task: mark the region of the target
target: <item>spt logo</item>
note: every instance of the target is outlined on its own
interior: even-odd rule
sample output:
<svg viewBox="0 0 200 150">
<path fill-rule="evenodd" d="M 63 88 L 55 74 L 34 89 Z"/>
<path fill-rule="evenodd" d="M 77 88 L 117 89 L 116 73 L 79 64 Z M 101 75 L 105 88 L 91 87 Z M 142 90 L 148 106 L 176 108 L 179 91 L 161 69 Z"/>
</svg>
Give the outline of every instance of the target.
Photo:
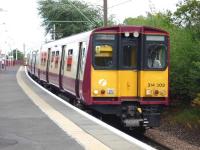
<svg viewBox="0 0 200 150">
<path fill-rule="evenodd" d="M 99 85 L 104 86 L 108 85 L 107 84 L 107 80 L 103 79 L 101 79 L 98 81 Z"/>
</svg>

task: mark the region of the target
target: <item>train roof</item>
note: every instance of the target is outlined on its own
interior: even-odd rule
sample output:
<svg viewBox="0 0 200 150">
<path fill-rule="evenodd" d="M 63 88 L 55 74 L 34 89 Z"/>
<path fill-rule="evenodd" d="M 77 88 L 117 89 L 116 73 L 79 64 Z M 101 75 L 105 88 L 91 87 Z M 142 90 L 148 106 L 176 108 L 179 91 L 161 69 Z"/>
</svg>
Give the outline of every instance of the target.
<svg viewBox="0 0 200 150">
<path fill-rule="evenodd" d="M 48 46 L 53 44 L 57 44 L 57 45 L 61 44 L 65 42 L 73 42 L 77 40 L 78 39 L 87 39 L 87 37 L 91 34 L 93 30 L 85 32 L 74 34 L 75 35 L 71 35 L 67 37 L 66 37 L 53 41 L 43 44 L 43 46 Z"/>
<path fill-rule="evenodd" d="M 144 33 L 145 31 L 154 32 L 159 32 L 164 33 L 168 35 L 169 33 L 166 31 L 162 29 L 148 26 L 143 26 L 127 25 L 116 25 L 118 26 L 107 27 L 103 27 L 95 29 L 94 28 L 94 32 L 97 32 L 109 30 L 113 30 L 115 29 L 119 32 L 126 32 L 130 30 L 132 31 L 133 30 L 137 31 L 141 33 Z"/>
<path fill-rule="evenodd" d="M 58 45 L 63 43 L 64 42 L 73 42 L 79 39 L 85 39 L 85 40 L 89 39 L 88 37 L 93 33 L 101 32 L 103 31 L 107 32 L 113 31 L 117 33 L 117 32 L 121 32 L 136 31 L 140 33 L 151 32 L 159 32 L 163 33 L 167 35 L 169 35 L 170 34 L 166 31 L 159 28 L 152 27 L 148 26 L 142 26 L 126 25 L 116 25 L 118 26 L 102 27 L 98 28 L 88 31 L 71 35 L 67 37 L 62 38 L 58 40 L 43 44 L 43 46 L 48 46 L 57 44 Z"/>
</svg>

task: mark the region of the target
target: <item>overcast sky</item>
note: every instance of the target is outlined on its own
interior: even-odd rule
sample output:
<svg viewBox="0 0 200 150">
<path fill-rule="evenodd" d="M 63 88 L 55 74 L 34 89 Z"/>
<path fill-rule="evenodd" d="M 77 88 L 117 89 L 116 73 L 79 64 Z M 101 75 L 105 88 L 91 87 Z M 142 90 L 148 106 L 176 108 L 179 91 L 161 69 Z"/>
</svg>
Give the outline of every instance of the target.
<svg viewBox="0 0 200 150">
<path fill-rule="evenodd" d="M 38 17 L 37 4 L 37 0 L 0 0 L 0 45 L 0 49 L 3 49 L 7 51 L 10 49 L 17 48 L 22 50 L 23 46 L 24 42 L 27 48 L 38 49 L 45 40 L 45 34 L 44 28 L 40 26 L 42 21 L 39 15 Z M 113 14 L 118 22 L 122 23 L 125 18 L 130 17 L 135 17 L 141 15 L 146 15 L 146 12 L 150 11 L 150 7 L 162 11 L 168 9 L 174 11 L 179 0 L 108 0 L 108 15 Z M 83 0 L 95 5 L 103 6 L 103 0 Z M 2 9 L 5 11 L 1 11 Z"/>
</svg>

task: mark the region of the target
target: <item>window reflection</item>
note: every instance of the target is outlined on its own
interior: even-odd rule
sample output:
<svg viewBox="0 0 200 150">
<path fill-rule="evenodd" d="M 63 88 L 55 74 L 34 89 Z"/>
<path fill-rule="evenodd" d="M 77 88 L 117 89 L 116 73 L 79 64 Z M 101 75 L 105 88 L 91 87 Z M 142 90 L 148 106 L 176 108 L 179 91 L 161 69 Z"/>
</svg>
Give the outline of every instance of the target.
<svg viewBox="0 0 200 150">
<path fill-rule="evenodd" d="M 95 39 L 94 41 L 93 54 L 93 58 L 95 67 L 105 68 L 109 68 L 114 67 L 114 65 L 116 62 L 114 55 L 115 55 L 116 49 L 116 36 L 112 34 L 96 34 L 94 38 Z"/>
<path fill-rule="evenodd" d="M 166 66 L 166 47 L 162 44 L 149 44 L 147 45 L 148 49 L 147 48 L 148 53 L 147 64 L 148 68 L 152 68 L 156 69 L 163 68 Z"/>
<path fill-rule="evenodd" d="M 110 45 L 104 44 L 106 45 L 96 45 L 95 50 L 95 64 L 98 66 L 112 66 L 113 62 L 112 63 L 113 53 L 113 47 Z"/>
</svg>

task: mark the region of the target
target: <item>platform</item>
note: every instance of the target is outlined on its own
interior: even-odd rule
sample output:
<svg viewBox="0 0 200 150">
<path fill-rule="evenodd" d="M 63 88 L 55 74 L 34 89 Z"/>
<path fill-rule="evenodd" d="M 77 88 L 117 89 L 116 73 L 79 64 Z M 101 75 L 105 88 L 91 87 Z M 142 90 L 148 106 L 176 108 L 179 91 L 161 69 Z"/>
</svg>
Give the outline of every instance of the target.
<svg viewBox="0 0 200 150">
<path fill-rule="evenodd" d="M 3 150 L 71 150 L 80 150 L 84 149 L 97 150 L 107 150 L 111 149 L 116 150 L 128 150 L 132 149 L 136 150 L 149 149 L 153 149 L 153 148 L 135 139 L 131 138 L 116 130 L 97 119 L 95 119 L 84 112 L 78 110 L 66 102 L 47 91 L 41 88 L 30 80 L 26 74 L 24 67 L 13 67 L 0 72 L 0 149 Z"/>
</svg>

